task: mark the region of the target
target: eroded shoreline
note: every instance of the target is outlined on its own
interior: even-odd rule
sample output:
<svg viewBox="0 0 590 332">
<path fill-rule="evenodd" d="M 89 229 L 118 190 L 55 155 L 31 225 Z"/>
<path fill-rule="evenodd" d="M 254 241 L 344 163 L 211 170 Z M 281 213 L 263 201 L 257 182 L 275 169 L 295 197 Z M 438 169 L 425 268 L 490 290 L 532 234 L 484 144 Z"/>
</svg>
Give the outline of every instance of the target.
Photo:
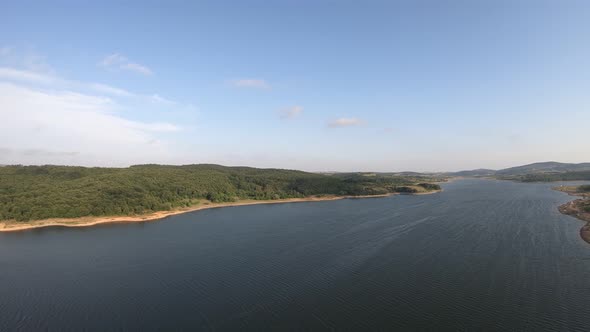
<svg viewBox="0 0 590 332">
<path fill-rule="evenodd" d="M 244 200 L 236 202 L 218 203 L 205 202 L 195 206 L 167 211 L 160 211 L 148 214 L 135 216 L 111 216 L 93 217 L 93 216 L 74 218 L 54 218 L 27 222 L 7 221 L 0 221 L 0 232 L 10 232 L 21 231 L 39 228 L 52 227 L 88 227 L 102 224 L 113 223 L 124 223 L 133 222 L 156 221 L 170 216 L 207 209 L 237 206 L 241 206 L 265 204 L 272 204 L 306 202 L 329 201 L 345 199 L 357 199 L 387 197 L 395 195 L 399 195 L 399 193 L 387 193 L 389 194 L 353 196 L 330 196 L 297 198 L 274 200 Z M 419 193 L 420 195 L 437 193 L 441 190 L 423 193 Z"/>
<path fill-rule="evenodd" d="M 581 193 L 576 190 L 576 187 L 568 186 L 559 186 L 552 189 L 563 192 L 569 194 L 567 195 L 582 197 L 573 201 L 563 204 L 558 207 L 559 211 L 563 214 L 571 216 L 583 221 L 587 223 L 580 229 L 580 235 L 583 240 L 590 244 L 590 213 L 586 212 L 581 208 L 582 204 L 588 201 L 590 194 L 586 193 Z"/>
</svg>

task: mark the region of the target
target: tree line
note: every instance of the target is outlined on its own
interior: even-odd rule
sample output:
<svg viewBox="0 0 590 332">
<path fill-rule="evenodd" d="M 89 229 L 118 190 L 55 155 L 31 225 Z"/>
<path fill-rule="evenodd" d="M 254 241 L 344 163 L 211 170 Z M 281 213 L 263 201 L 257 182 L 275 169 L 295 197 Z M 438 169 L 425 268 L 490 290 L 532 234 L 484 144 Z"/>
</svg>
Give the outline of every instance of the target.
<svg viewBox="0 0 590 332">
<path fill-rule="evenodd" d="M 326 175 L 292 170 L 234 167 L 202 164 L 179 166 L 155 165 L 139 165 L 126 168 L 94 168 L 63 166 L 0 166 L 0 220 L 12 220 L 23 221 L 53 218 L 72 218 L 85 216 L 134 215 L 195 205 L 204 200 L 215 202 L 230 202 L 244 199 L 269 200 L 327 195 L 371 195 L 398 192 L 411 192 L 420 187 L 427 191 L 440 189 L 439 185 L 423 182 L 435 179 L 416 176 L 399 176 L 388 174 L 367 175 L 360 173 L 350 173 Z"/>
<path fill-rule="evenodd" d="M 506 176 L 501 176 L 497 178 L 508 180 L 513 180 L 525 182 L 544 182 L 565 181 L 590 180 L 590 171 L 571 171 L 573 172 L 551 173 L 534 173 L 522 175 Z"/>
</svg>

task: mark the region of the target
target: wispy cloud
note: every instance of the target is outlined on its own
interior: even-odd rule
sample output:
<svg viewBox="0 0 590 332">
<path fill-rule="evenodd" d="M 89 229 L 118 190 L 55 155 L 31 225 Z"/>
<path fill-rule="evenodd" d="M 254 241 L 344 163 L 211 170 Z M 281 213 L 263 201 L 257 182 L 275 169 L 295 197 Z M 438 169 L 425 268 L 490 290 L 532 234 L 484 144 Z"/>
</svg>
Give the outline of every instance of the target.
<svg viewBox="0 0 590 332">
<path fill-rule="evenodd" d="M 86 93 L 106 95 L 114 97 L 119 97 L 132 98 L 136 102 L 140 102 L 154 104 L 160 104 L 164 106 L 174 106 L 177 110 L 181 109 L 185 111 L 196 109 L 191 105 L 185 105 L 181 103 L 164 97 L 158 93 L 148 94 L 135 93 L 125 89 L 102 83 L 96 82 L 82 82 L 63 78 L 56 74 L 55 70 L 45 62 L 45 57 L 29 49 L 24 51 L 11 46 L 0 47 L 0 81 L 5 81 L 15 83 L 26 83 L 28 87 L 29 85 L 45 86 L 52 89 L 79 91 Z M 137 64 L 129 62 L 125 56 L 116 53 L 104 58 L 98 65 L 117 68 L 122 65 L 126 69 L 141 71 L 147 74 L 150 70 Z"/>
<path fill-rule="evenodd" d="M 235 79 L 230 81 L 231 84 L 236 87 L 245 88 L 266 89 L 270 89 L 271 87 L 269 83 L 262 79 Z"/>
<path fill-rule="evenodd" d="M 291 107 L 290 107 L 279 110 L 279 115 L 281 119 L 292 119 L 297 117 L 301 115 L 303 111 L 303 107 L 299 106 L 293 106 Z"/>
<path fill-rule="evenodd" d="M 164 159 L 169 156 L 169 146 L 159 138 L 157 134 L 180 131 L 180 127 L 172 123 L 162 122 L 146 122 L 128 119 L 118 113 L 119 105 L 112 99 L 89 94 L 55 90 L 47 91 L 30 86 L 24 86 L 0 81 L 0 136 L 1 148 L 12 153 L 0 155 L 0 164 L 22 163 L 27 164 L 43 163 L 90 164 L 119 164 L 138 163 Z"/>
<path fill-rule="evenodd" d="M 0 79 L 20 81 L 31 82 L 43 84 L 48 84 L 56 82 L 57 78 L 51 75 L 39 73 L 33 71 L 14 69 L 15 68 L 0 67 Z"/>
<path fill-rule="evenodd" d="M 167 123 L 147 123 L 133 122 L 129 122 L 127 127 L 146 131 L 157 132 L 176 132 L 181 130 L 182 129 L 178 126 L 173 124 Z"/>
<path fill-rule="evenodd" d="M 176 104 L 177 103 L 173 101 L 163 97 L 157 94 L 154 94 L 149 97 L 151 102 L 156 103 L 158 103 L 172 105 Z"/>
<path fill-rule="evenodd" d="M 173 157 L 176 144 L 169 144 L 170 134 L 185 129 L 174 123 L 168 122 L 167 117 L 160 121 L 142 121 L 140 115 L 131 110 L 149 107 L 152 117 L 164 107 L 168 111 L 182 111 L 188 106 L 165 98 L 158 94 L 140 94 L 99 82 L 82 82 L 61 77 L 45 63 L 43 57 L 30 53 L 20 57 L 17 51 L 9 47 L 2 47 L 0 53 L 0 117 L 0 164 L 36 164 L 41 163 L 103 165 L 123 165 L 166 160 Z M 108 60 L 106 64 L 112 65 L 122 60 L 118 56 Z"/>
<path fill-rule="evenodd" d="M 116 96 L 127 97 L 135 96 L 136 95 L 126 90 L 99 83 L 90 83 L 89 86 L 94 90 L 98 92 Z"/>
<path fill-rule="evenodd" d="M 88 83 L 64 79 L 58 76 L 50 74 L 40 73 L 33 71 L 4 67 L 0 67 L 0 80 L 15 82 L 31 83 L 50 86 L 54 88 L 80 90 L 85 90 L 106 95 L 118 97 L 130 97 L 144 100 L 153 103 L 172 105 L 178 105 L 179 103 L 161 96 L 158 94 L 144 95 L 128 91 L 124 89 L 101 83 Z"/>
<path fill-rule="evenodd" d="M 108 67 L 119 66 L 120 64 L 127 63 L 127 58 L 117 53 L 115 53 L 105 57 L 99 64 L 104 67 Z"/>
<path fill-rule="evenodd" d="M 127 70 L 133 71 L 144 75 L 151 75 L 153 74 L 152 70 L 145 66 L 135 63 L 127 63 L 122 65 L 121 64 L 121 68 Z"/>
<path fill-rule="evenodd" d="M 130 61 L 127 57 L 118 53 L 113 53 L 113 54 L 106 56 L 103 60 L 99 62 L 99 65 L 105 68 L 112 69 L 117 69 L 131 71 L 148 76 L 153 74 L 152 70 L 146 66 Z"/>
<path fill-rule="evenodd" d="M 328 127 L 333 128 L 339 128 L 346 127 L 357 126 L 361 125 L 365 123 L 363 120 L 356 118 L 339 118 L 332 121 L 328 122 Z"/>
<path fill-rule="evenodd" d="M 72 156 L 76 156 L 81 153 L 77 151 L 56 151 L 45 149 L 29 149 L 15 150 L 13 149 L 0 147 L 0 154 L 12 155 L 37 156 L 41 157 Z"/>
</svg>

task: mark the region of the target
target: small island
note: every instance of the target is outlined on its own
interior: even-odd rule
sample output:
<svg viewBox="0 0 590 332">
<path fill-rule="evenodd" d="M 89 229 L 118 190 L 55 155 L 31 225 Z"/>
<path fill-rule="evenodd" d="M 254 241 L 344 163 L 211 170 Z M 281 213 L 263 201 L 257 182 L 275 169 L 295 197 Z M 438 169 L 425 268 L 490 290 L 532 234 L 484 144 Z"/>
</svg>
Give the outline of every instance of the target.
<svg viewBox="0 0 590 332">
<path fill-rule="evenodd" d="M 575 196 L 579 196 L 580 198 L 562 205 L 559 207 L 559 211 L 564 214 L 572 216 L 586 222 L 586 224 L 581 228 L 580 233 L 581 237 L 587 242 L 590 243 L 590 185 L 582 185 L 580 186 L 560 186 L 553 188 L 555 189 L 569 194 Z"/>
<path fill-rule="evenodd" d="M 155 220 L 169 216 L 203 209 L 245 205 L 333 200 L 347 198 L 383 197 L 398 194 L 428 194 L 442 191 L 437 182 L 445 181 L 446 177 L 426 175 L 411 175 L 395 173 L 313 173 L 293 170 L 240 167 L 201 164 L 180 166 L 160 165 L 140 165 L 123 168 L 94 168 L 67 166 L 0 166 L 0 231 L 12 231 L 51 226 L 79 227 L 114 222 L 131 222 Z"/>
</svg>

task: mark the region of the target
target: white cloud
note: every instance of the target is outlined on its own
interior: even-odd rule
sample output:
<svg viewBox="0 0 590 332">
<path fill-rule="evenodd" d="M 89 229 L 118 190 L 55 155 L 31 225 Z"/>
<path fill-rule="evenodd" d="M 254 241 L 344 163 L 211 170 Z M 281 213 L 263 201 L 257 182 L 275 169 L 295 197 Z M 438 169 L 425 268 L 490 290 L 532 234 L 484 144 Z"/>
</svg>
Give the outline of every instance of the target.
<svg viewBox="0 0 590 332">
<path fill-rule="evenodd" d="M 364 124 L 364 121 L 357 118 L 338 118 L 328 123 L 328 127 L 333 128 L 337 128 L 354 126 L 358 126 Z"/>
<path fill-rule="evenodd" d="M 151 75 L 154 73 L 148 67 L 135 63 L 128 63 L 121 65 L 121 68 L 127 70 L 133 71 L 144 75 Z"/>
<path fill-rule="evenodd" d="M 149 97 L 149 98 L 151 102 L 155 103 L 168 104 L 170 105 L 177 104 L 173 101 L 160 96 L 158 94 L 154 94 Z"/>
<path fill-rule="evenodd" d="M 81 154 L 76 151 L 55 151 L 43 149 L 31 149 L 15 150 L 13 149 L 0 147 L 0 154 L 5 155 L 12 155 L 19 156 L 17 155 L 32 156 L 40 156 L 44 157 L 51 156 L 51 157 L 58 156 L 75 156 Z"/>
<path fill-rule="evenodd" d="M 164 104 L 171 106 L 182 107 L 182 104 L 166 98 L 158 94 L 142 94 L 136 93 L 117 87 L 101 83 L 93 82 L 82 82 L 61 78 L 55 72 L 45 61 L 45 57 L 32 52 L 18 52 L 15 48 L 7 46 L 0 48 L 0 81 L 4 81 L 42 85 L 55 89 L 82 91 L 119 97 L 134 98 L 138 101 L 142 101 L 147 103 Z M 99 65 L 107 67 L 120 66 L 146 74 L 151 73 L 149 69 L 138 64 L 130 63 L 127 58 L 119 54 L 112 54 L 101 61 Z"/>
<path fill-rule="evenodd" d="M 100 63 L 103 66 L 108 67 L 118 65 L 127 62 L 127 58 L 117 53 L 115 53 L 105 57 Z"/>
<path fill-rule="evenodd" d="M 31 47 L 24 47 L 26 48 L 19 47 L 5 46 L 0 48 L 0 66 L 15 68 L 23 68 L 28 71 L 33 71 L 40 74 L 45 74 L 50 76 L 54 74 L 54 69 L 45 62 L 45 57 L 39 54 Z"/>
<path fill-rule="evenodd" d="M 100 165 L 119 165 L 168 160 L 170 147 L 155 134 L 179 131 L 179 127 L 173 124 L 160 122 L 150 123 L 126 119 L 115 112 L 118 105 L 109 98 L 66 91 L 43 91 L 38 89 L 0 82 L 0 143 L 0 164 L 13 164 L 17 163 L 30 164 L 46 163 Z"/>
<path fill-rule="evenodd" d="M 126 90 L 110 86 L 105 84 L 97 83 L 92 83 L 88 85 L 94 90 L 98 92 L 116 96 L 125 97 L 129 97 L 134 96 L 136 95 Z"/>
<path fill-rule="evenodd" d="M 0 67 L 0 79 L 20 81 L 24 81 L 45 84 L 55 83 L 58 79 L 55 77 L 50 75 L 38 73 L 33 71 L 20 70 L 12 68 Z"/>
<path fill-rule="evenodd" d="M 281 119 L 292 119 L 301 115 L 303 111 L 303 107 L 299 106 L 293 106 L 280 110 L 279 113 Z"/>
<path fill-rule="evenodd" d="M 30 52 L 24 54 L 10 47 L 1 47 L 0 52 L 0 164 L 61 164 L 119 166 L 139 163 L 172 161 L 178 157 L 179 142 L 171 143 L 172 134 L 188 128 L 164 121 L 138 121 L 129 119 L 127 114 L 153 118 L 165 107 L 167 119 L 171 113 L 176 118 L 195 113 L 195 107 L 170 100 L 158 94 L 140 94 L 102 83 L 71 80 L 59 76 L 45 62 L 43 57 Z M 118 55 L 104 59 L 104 66 L 120 65 L 124 57 Z M 124 65 L 134 65 L 127 61 Z"/>
<path fill-rule="evenodd" d="M 128 127 L 147 131 L 158 132 L 176 132 L 182 130 L 177 126 L 173 124 L 167 123 L 142 123 L 129 121 L 128 123 Z"/>
<path fill-rule="evenodd" d="M 111 69 L 116 69 L 132 71 L 141 74 L 148 76 L 153 74 L 153 71 L 148 67 L 131 61 L 126 57 L 118 53 L 114 53 L 105 57 L 102 61 L 98 62 L 100 66 Z"/>
<path fill-rule="evenodd" d="M 126 97 L 137 96 L 137 95 L 123 89 L 122 89 L 99 83 L 85 83 L 67 80 L 51 74 L 40 73 L 35 71 L 18 69 L 5 67 L 0 67 L 0 80 L 18 82 L 41 84 L 59 88 L 90 89 L 96 92 L 122 97 Z"/>
<path fill-rule="evenodd" d="M 236 79 L 229 82 L 235 87 L 246 88 L 269 89 L 271 87 L 269 83 L 264 80 L 260 79 Z"/>
<path fill-rule="evenodd" d="M 101 83 L 86 83 L 63 79 L 57 76 L 48 74 L 40 73 L 34 71 L 17 69 L 4 67 L 0 67 L 0 80 L 6 81 L 30 83 L 45 85 L 54 88 L 82 90 L 90 90 L 102 94 L 119 97 L 135 97 L 153 103 L 157 103 L 171 105 L 178 105 L 179 103 L 161 96 L 159 94 L 145 95 L 134 93 L 124 89 Z"/>
</svg>

